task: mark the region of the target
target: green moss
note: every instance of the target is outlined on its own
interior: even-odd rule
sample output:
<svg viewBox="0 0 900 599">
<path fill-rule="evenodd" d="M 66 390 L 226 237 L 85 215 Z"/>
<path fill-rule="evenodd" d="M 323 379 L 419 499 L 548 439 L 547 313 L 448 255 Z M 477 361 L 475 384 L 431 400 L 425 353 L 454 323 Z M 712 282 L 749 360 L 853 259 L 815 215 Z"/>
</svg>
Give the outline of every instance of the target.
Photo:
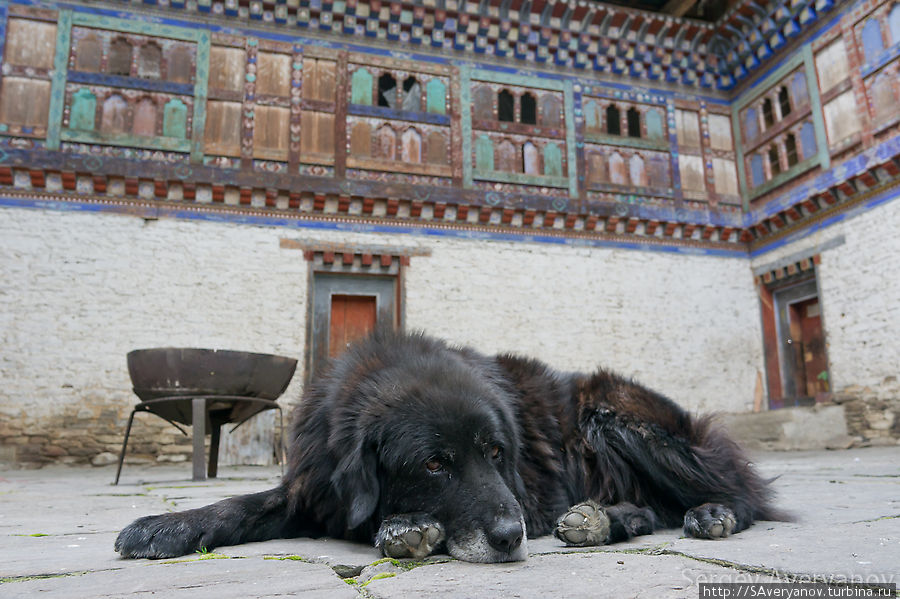
<svg viewBox="0 0 900 599">
<path fill-rule="evenodd" d="M 359 586 L 364 587 L 376 580 L 390 578 L 397 576 L 397 574 L 392 572 L 385 572 L 374 575 L 371 579 Z"/>
<path fill-rule="evenodd" d="M 290 555 L 286 556 L 264 556 L 263 558 L 264 560 L 295 561 L 299 561 L 303 562 L 312 563 L 309 559 L 296 555 Z"/>
</svg>

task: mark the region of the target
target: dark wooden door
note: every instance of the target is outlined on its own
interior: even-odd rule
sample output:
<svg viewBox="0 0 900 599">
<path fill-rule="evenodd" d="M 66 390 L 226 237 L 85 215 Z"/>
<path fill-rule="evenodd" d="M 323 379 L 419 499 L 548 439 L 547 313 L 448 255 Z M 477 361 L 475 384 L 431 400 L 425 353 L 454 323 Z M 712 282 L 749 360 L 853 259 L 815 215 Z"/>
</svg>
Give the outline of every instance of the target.
<svg viewBox="0 0 900 599">
<path fill-rule="evenodd" d="M 827 369 L 827 363 L 825 355 L 825 344 L 818 298 L 813 298 L 791 305 L 790 309 L 791 323 L 791 335 L 794 342 L 795 360 L 796 366 L 795 373 L 798 394 L 814 398 L 818 393 L 828 391 L 827 374 L 823 375 Z"/>
<path fill-rule="evenodd" d="M 329 357 L 333 358 L 342 354 L 351 343 L 367 335 L 374 330 L 377 320 L 377 295 L 342 295 L 336 294 L 331 297 L 331 311 L 329 337 Z"/>
</svg>

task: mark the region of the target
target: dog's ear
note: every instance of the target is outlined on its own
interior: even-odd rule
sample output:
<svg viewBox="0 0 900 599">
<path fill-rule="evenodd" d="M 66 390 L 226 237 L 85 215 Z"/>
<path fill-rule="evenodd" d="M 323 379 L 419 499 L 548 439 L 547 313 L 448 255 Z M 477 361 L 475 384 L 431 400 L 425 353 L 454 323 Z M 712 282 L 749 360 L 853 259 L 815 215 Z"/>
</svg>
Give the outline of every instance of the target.
<svg viewBox="0 0 900 599">
<path fill-rule="evenodd" d="M 374 513 L 378 503 L 380 491 L 377 470 L 376 456 L 374 448 L 362 442 L 358 442 L 355 447 L 342 458 L 331 478 L 331 482 L 339 497 L 349 504 L 347 511 L 347 529 L 353 529 L 359 526 Z"/>
</svg>

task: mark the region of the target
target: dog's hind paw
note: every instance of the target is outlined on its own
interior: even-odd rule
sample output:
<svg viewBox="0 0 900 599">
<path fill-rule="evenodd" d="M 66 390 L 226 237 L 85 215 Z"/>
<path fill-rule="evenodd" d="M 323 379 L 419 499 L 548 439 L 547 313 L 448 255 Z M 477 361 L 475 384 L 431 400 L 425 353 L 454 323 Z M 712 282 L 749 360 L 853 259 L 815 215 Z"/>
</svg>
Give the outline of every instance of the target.
<svg viewBox="0 0 900 599">
<path fill-rule="evenodd" d="M 714 539 L 728 537 L 734 530 L 736 523 L 736 516 L 730 508 L 719 504 L 707 503 L 687 511 L 684 518 L 684 533 L 688 536 L 697 538 Z"/>
<path fill-rule="evenodd" d="M 591 500 L 573 506 L 558 519 L 554 535 L 569 546 L 592 546 L 608 544 L 610 537 L 610 520 L 602 506 Z"/>
<path fill-rule="evenodd" d="M 431 554 L 435 549 L 445 538 L 443 526 L 429 515 L 422 513 L 414 513 L 391 516 L 383 521 L 376 536 L 375 546 L 381 549 L 385 557 L 421 559 Z"/>
</svg>

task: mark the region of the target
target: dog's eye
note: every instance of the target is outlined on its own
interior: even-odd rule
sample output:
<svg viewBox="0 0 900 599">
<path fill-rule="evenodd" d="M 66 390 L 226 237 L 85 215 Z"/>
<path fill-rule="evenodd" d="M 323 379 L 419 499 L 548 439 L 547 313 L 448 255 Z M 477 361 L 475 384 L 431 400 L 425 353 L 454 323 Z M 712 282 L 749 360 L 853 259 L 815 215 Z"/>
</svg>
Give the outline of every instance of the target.
<svg viewBox="0 0 900 599">
<path fill-rule="evenodd" d="M 434 458 L 425 461 L 425 466 L 427 470 L 433 473 L 437 473 L 443 469 L 443 464 L 438 460 Z"/>
<path fill-rule="evenodd" d="M 500 459 L 502 456 L 502 448 L 499 446 L 494 445 L 491 449 L 491 457 L 494 459 Z"/>
</svg>

